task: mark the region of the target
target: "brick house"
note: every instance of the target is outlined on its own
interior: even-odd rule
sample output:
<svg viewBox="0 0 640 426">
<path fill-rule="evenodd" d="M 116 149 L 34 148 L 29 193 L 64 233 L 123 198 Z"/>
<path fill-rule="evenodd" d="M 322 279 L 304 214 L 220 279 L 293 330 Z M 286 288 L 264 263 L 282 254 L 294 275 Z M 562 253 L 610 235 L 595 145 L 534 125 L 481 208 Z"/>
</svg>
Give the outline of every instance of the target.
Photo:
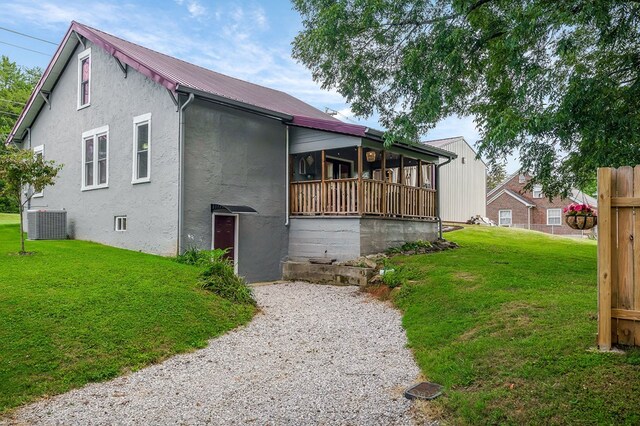
<svg viewBox="0 0 640 426">
<path fill-rule="evenodd" d="M 567 199 L 555 198 L 551 201 L 542 191 L 540 186 L 536 185 L 530 190 L 524 190 L 530 178 L 517 173 L 510 176 L 499 185 L 487 193 L 487 216 L 500 226 L 514 227 L 561 235 L 582 235 L 592 232 L 575 230 L 566 225 L 562 209 L 573 202 L 585 203 L 597 208 L 597 200 L 575 189 Z"/>
</svg>

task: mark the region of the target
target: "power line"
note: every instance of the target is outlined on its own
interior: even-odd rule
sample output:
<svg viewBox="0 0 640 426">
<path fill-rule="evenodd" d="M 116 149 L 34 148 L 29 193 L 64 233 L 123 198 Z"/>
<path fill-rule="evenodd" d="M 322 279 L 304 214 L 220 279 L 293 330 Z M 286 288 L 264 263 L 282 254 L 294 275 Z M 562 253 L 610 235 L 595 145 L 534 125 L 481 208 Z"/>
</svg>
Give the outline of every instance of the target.
<svg viewBox="0 0 640 426">
<path fill-rule="evenodd" d="M 51 42 L 51 41 L 40 38 L 23 33 L 10 29 L 4 27 L 0 27 L 0 30 L 2 30 L 20 35 L 26 37 L 36 40 L 51 44 L 57 46 L 57 43 Z"/>
<path fill-rule="evenodd" d="M 10 46 L 22 49 L 29 51 L 47 56 L 51 56 L 51 54 L 31 49 L 17 45 L 9 43 L 2 41 L 0 41 L 0 44 L 4 44 Z"/>
<path fill-rule="evenodd" d="M 24 106 L 26 104 L 24 103 L 18 102 L 7 99 L 0 98 L 0 101 L 2 101 L 15 104 L 18 105 Z"/>
<path fill-rule="evenodd" d="M 0 111 L 0 114 L 2 114 L 10 116 L 17 118 L 21 115 L 17 114 L 16 114 L 4 111 Z"/>
</svg>

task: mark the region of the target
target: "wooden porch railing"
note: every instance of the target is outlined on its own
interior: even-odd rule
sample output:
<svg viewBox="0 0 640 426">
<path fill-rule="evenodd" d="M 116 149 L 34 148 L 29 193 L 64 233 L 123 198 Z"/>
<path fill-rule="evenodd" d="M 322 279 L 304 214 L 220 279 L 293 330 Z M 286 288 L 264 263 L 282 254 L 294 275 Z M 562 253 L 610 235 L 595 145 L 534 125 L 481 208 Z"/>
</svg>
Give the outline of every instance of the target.
<svg viewBox="0 0 640 426">
<path fill-rule="evenodd" d="M 367 215 L 423 219 L 436 217 L 436 190 L 421 188 L 375 180 L 351 178 L 327 180 L 323 182 L 318 180 L 309 181 L 291 182 L 290 187 L 290 215 Z M 359 195 L 360 187 L 364 193 Z"/>
</svg>

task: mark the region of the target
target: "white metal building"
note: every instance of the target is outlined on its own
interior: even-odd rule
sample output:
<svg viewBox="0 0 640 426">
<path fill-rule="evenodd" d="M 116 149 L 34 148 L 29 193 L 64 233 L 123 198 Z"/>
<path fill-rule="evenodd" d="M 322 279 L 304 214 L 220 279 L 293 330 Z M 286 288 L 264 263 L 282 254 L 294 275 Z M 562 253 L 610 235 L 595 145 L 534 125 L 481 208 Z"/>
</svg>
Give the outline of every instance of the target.
<svg viewBox="0 0 640 426">
<path fill-rule="evenodd" d="M 428 141 L 423 143 L 458 154 L 450 163 L 440 168 L 440 215 L 443 221 L 458 222 L 465 222 L 473 216 L 478 215 L 486 216 L 486 165 L 482 160 L 477 158 L 477 153 L 462 136 Z"/>
</svg>

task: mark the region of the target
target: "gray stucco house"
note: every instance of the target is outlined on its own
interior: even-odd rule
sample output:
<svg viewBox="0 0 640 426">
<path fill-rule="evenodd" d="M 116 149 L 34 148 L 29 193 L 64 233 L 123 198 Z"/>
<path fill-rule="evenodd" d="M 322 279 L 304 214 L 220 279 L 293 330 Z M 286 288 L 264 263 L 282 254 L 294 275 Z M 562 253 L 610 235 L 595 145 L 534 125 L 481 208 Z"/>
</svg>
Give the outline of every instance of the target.
<svg viewBox="0 0 640 426">
<path fill-rule="evenodd" d="M 8 141 L 65 165 L 55 184 L 33 198 L 29 209 L 66 209 L 69 237 L 162 255 L 173 255 L 189 247 L 228 247 L 239 274 L 253 282 L 281 278 L 281 264 L 284 260 L 327 256 L 346 260 L 410 240 L 437 238 L 438 231 L 437 192 L 437 164 L 456 155 L 433 146 L 397 144 L 384 149 L 381 132 L 342 122 L 285 93 L 226 76 L 162 54 L 73 21 L 14 128 Z"/>
</svg>

